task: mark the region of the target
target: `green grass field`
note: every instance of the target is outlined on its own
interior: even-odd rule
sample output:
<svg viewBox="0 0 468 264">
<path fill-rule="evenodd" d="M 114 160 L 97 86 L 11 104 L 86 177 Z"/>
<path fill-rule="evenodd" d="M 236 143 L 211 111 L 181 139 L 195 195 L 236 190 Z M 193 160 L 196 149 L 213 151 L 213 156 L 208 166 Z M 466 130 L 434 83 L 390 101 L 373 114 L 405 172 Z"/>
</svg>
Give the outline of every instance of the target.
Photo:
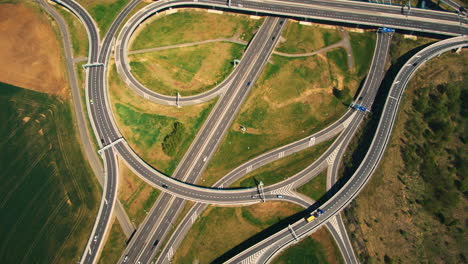
<svg viewBox="0 0 468 264">
<path fill-rule="evenodd" d="M 334 84 L 345 85 L 355 91 L 358 85 L 357 78 L 351 78 L 345 79 L 345 75 L 340 72 L 330 70 L 337 68 L 334 63 L 322 57 L 315 56 L 295 59 L 273 56 L 271 62 L 266 67 L 241 109 L 203 176 L 206 182 L 213 183 L 237 166 L 250 159 L 273 148 L 281 146 L 299 139 L 318 131 L 337 119 L 347 110 L 347 106 L 342 103 L 333 94 Z M 239 131 L 240 124 L 248 129 L 245 134 Z"/>
<path fill-rule="evenodd" d="M 99 30 L 100 37 L 103 38 L 111 24 L 116 17 L 124 6 L 130 1 L 128 0 L 79 0 L 78 2 L 89 12 L 91 16 L 95 21 Z"/>
<path fill-rule="evenodd" d="M 189 10 L 180 10 L 176 13 L 161 16 L 155 18 L 150 22 L 142 26 L 141 30 L 137 32 L 130 49 L 135 50 L 154 47 L 158 47 L 184 43 L 188 43 L 205 40 L 221 38 L 228 38 L 236 36 L 248 42 L 251 39 L 255 30 L 260 27 L 263 20 L 253 20 L 245 15 L 238 15 L 226 13 L 220 14 L 207 13 L 205 9 L 191 9 Z"/>
<path fill-rule="evenodd" d="M 264 229 L 291 215 L 302 210 L 299 206 L 281 202 L 268 202 L 240 208 L 226 207 L 214 207 L 210 206 L 194 224 L 179 248 L 175 253 L 172 263 L 192 263 L 197 260 L 201 263 L 209 263 L 230 249 Z"/>
<path fill-rule="evenodd" d="M 351 46 L 356 68 L 356 72 L 358 76 L 362 76 L 366 74 L 371 62 L 373 57 L 376 39 L 376 32 L 369 32 L 359 33 L 349 32 Z"/>
<path fill-rule="evenodd" d="M 0 154 L 0 177 L 2 184 L 0 194 L 0 220 L 1 232 L 0 257 L 3 263 L 69 263 L 76 262 L 82 254 L 96 216 L 100 197 L 99 187 L 92 172 L 82 154 L 78 140 L 69 104 L 57 97 L 15 87 L 1 83 L 0 92 L 0 120 L 2 120 L 0 146 L 2 150 Z"/>
<path fill-rule="evenodd" d="M 344 263 L 341 253 L 329 232 L 323 228 L 302 240 L 297 244 L 291 246 L 274 259 L 271 263 L 276 264 L 339 264 Z"/>
<path fill-rule="evenodd" d="M 246 175 L 231 185 L 234 187 L 253 187 L 258 185 L 258 181 L 262 181 L 266 185 L 271 185 L 294 175 L 304 169 L 315 161 L 332 143 L 335 139 L 331 139 L 305 150 L 296 153 L 266 165 Z"/>
<path fill-rule="evenodd" d="M 129 56 L 132 72 L 138 81 L 148 88 L 159 93 L 169 95 L 174 95 L 178 92 L 183 96 L 197 94 L 208 90 L 220 83 L 233 71 L 233 59 L 240 59 L 245 48 L 243 45 L 225 42 L 198 45 L 190 47 L 177 48 L 140 54 L 131 55 Z"/>
<path fill-rule="evenodd" d="M 62 15 L 68 26 L 70 36 L 73 50 L 73 57 L 84 57 L 88 56 L 88 36 L 86 30 L 83 25 L 81 21 L 67 9 L 60 6 L 55 5 L 56 10 Z"/>
<path fill-rule="evenodd" d="M 282 36 L 285 40 L 284 42 L 280 42 L 276 50 L 280 52 L 295 54 L 312 52 L 320 49 L 335 43 L 341 40 L 341 37 L 338 28 L 326 28 L 314 25 L 302 25 L 297 22 L 290 20 L 287 25 L 283 32 Z"/>
<path fill-rule="evenodd" d="M 172 173 L 190 145 L 200 127 L 208 115 L 215 103 L 216 99 L 199 105 L 178 108 L 170 106 L 165 106 L 153 103 L 137 95 L 124 84 L 117 73 L 115 65 L 110 66 L 109 83 L 111 100 L 117 123 L 122 133 L 131 146 L 146 162 L 162 172 L 170 175 Z M 183 133 L 173 133 L 175 123 L 180 123 L 183 127 Z M 174 142 L 176 144 L 171 144 L 172 150 L 162 148 L 164 140 Z M 177 137 L 174 139 L 167 139 L 168 135 L 170 137 Z"/>
<path fill-rule="evenodd" d="M 298 188 L 297 191 L 313 199 L 313 200 L 318 201 L 326 192 L 327 191 L 326 186 L 326 171 L 319 173 L 315 178 L 303 185 Z"/>
<path fill-rule="evenodd" d="M 124 234 L 118 221 L 114 220 L 114 222 L 111 229 L 107 240 L 100 257 L 98 263 L 102 264 L 111 263 L 117 263 L 120 257 L 126 246 L 125 242 L 127 240 Z"/>
</svg>

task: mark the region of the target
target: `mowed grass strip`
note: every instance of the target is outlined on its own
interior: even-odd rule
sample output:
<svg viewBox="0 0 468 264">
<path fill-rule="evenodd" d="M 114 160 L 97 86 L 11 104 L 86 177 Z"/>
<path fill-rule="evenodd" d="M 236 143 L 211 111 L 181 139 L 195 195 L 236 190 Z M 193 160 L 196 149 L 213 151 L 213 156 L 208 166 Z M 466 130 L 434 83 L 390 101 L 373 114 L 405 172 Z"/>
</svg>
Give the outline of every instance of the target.
<svg viewBox="0 0 468 264">
<path fill-rule="evenodd" d="M 115 64 L 111 63 L 109 77 L 109 87 L 112 106 L 118 127 L 130 145 L 143 160 L 155 168 L 168 175 L 172 173 L 190 145 L 200 127 L 214 105 L 215 99 L 211 101 L 197 105 L 180 108 L 160 105 L 146 100 L 135 93 L 123 83 L 117 73 Z M 183 130 L 183 133 L 175 131 L 175 127 Z M 170 148 L 162 148 L 165 141 Z M 169 142 L 174 142 L 177 144 L 169 144 Z"/>
<path fill-rule="evenodd" d="M 316 201 L 318 201 L 326 192 L 327 191 L 326 186 L 326 180 L 327 178 L 326 171 L 323 171 L 311 180 L 298 188 L 297 189 L 298 192 L 303 194 L 311 198 Z"/>
<path fill-rule="evenodd" d="M 79 3 L 88 11 L 91 16 L 95 21 L 99 30 L 99 34 L 102 39 L 107 32 L 108 29 L 113 21 L 120 12 L 123 7 L 130 1 L 128 0 L 78 0 Z"/>
<path fill-rule="evenodd" d="M 225 13 L 221 14 L 209 13 L 204 9 L 181 9 L 176 13 L 165 15 L 159 15 L 150 19 L 138 28 L 133 39 L 129 50 L 134 50 L 185 43 L 190 43 L 200 41 L 213 39 L 237 37 L 245 41 L 249 41 L 252 37 L 254 33 L 260 26 L 264 19 L 254 20 L 245 15 Z"/>
<path fill-rule="evenodd" d="M 175 96 L 178 91 L 183 96 L 197 94 L 206 91 L 220 83 L 233 71 L 233 59 L 241 59 L 245 46 L 239 44 L 224 42 L 217 43 L 211 43 L 188 47 L 177 48 L 140 54 L 129 55 L 131 69 L 136 79 L 146 87 L 158 93 Z"/>
<path fill-rule="evenodd" d="M 266 165 L 251 172 L 232 184 L 232 187 L 253 187 L 257 186 L 259 181 L 261 181 L 266 185 L 272 185 L 294 175 L 304 169 L 315 161 L 332 143 L 335 139 L 331 139 L 310 148 L 301 151 Z"/>
<path fill-rule="evenodd" d="M 117 263 L 122 253 L 125 249 L 127 239 L 118 221 L 114 218 L 111 230 L 110 230 L 108 238 L 105 244 L 100 257 L 98 263 L 102 264 L 111 263 Z"/>
<path fill-rule="evenodd" d="M 226 252 L 262 230 L 276 223 L 281 220 L 302 210 L 299 206 L 283 202 L 267 202 L 245 207 L 238 208 L 226 207 L 209 207 L 194 224 L 179 248 L 175 253 L 173 263 L 204 263 L 209 263 Z"/>
<path fill-rule="evenodd" d="M 272 261 L 273 264 L 339 264 L 344 263 L 341 253 L 330 233 L 325 228 L 321 228 L 298 243 L 288 248 Z"/>
<path fill-rule="evenodd" d="M 3 123 L 0 127 L 0 169 L 0 179 L 2 183 L 0 193 L 0 222 L 1 230 L 0 257 L 3 263 L 69 263 L 78 261 L 85 246 L 97 213 L 100 197 L 99 187 L 91 170 L 81 151 L 76 132 L 69 103 L 57 97 L 0 83 L 0 119 Z"/>
<path fill-rule="evenodd" d="M 137 227 L 142 223 L 148 212 L 156 200 L 160 193 L 160 191 L 150 186 L 131 171 L 122 160 L 119 164 L 119 174 L 120 180 L 118 196 L 130 219 Z"/>
<path fill-rule="evenodd" d="M 325 26 L 311 25 L 303 25 L 297 22 L 298 21 L 289 20 L 287 25 L 282 35 L 282 39 L 276 49 L 276 51 L 293 54 L 306 53 L 312 52 L 333 44 L 341 40 L 340 32 L 337 27 L 331 26 L 323 27 Z"/>
</svg>

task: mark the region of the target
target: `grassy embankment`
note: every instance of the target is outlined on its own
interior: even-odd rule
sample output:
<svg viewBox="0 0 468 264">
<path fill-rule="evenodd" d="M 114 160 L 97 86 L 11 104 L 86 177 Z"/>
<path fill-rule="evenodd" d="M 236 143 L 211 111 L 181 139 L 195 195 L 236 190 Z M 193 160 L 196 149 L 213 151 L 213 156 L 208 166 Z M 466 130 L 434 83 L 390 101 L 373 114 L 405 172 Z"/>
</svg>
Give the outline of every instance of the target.
<svg viewBox="0 0 468 264">
<path fill-rule="evenodd" d="M 126 242 L 127 238 L 126 238 L 120 225 L 115 218 L 113 223 L 107 240 L 105 246 L 104 246 L 100 257 L 98 263 L 106 264 L 107 263 L 117 263 L 120 257 L 126 246 Z"/>
<path fill-rule="evenodd" d="M 130 219 L 135 225 L 137 227 L 142 223 L 146 215 L 157 198 L 160 192 L 159 190 L 153 188 L 147 184 L 131 171 L 123 161 L 119 163 L 120 186 L 118 196 Z"/>
<path fill-rule="evenodd" d="M 344 59 L 344 50 L 339 48 L 324 55 L 290 59 L 278 56 L 273 56 L 246 100 L 234 122 L 209 165 L 204 175 L 205 185 L 211 185 L 235 167 L 252 158 L 271 149 L 284 145 L 316 132 L 330 124 L 344 114 L 351 99 L 364 76 L 364 72 L 360 75 L 350 72 Z M 362 54 L 368 51 L 375 43 L 375 33 L 363 33 L 358 44 L 353 44 L 353 54 Z M 357 69 L 368 69 L 372 57 L 368 56 L 364 59 L 355 61 Z M 242 133 L 239 128 L 241 125 L 247 128 L 246 134 Z M 352 38 L 354 42 L 354 34 Z M 339 95 L 336 91 L 340 91 Z"/>
<path fill-rule="evenodd" d="M 297 189 L 298 192 L 303 194 L 311 198 L 316 201 L 318 201 L 326 192 L 327 191 L 326 186 L 326 180 L 327 178 L 326 171 L 323 171 L 311 180 Z"/>
<path fill-rule="evenodd" d="M 315 25 L 302 25 L 295 21 L 289 20 L 283 32 L 281 40 L 276 49 L 276 51 L 294 54 L 312 52 L 333 44 L 341 40 L 339 30 L 335 27 L 326 28 L 326 27 Z"/>
<path fill-rule="evenodd" d="M 210 206 L 199 218 L 194 224 L 179 248 L 175 253 L 173 260 L 174 263 L 191 263 L 197 259 L 200 263 L 210 263 L 222 254 L 249 238 L 254 234 L 301 210 L 299 206 L 281 202 L 267 202 L 245 207 L 231 208 L 233 207 L 216 207 Z"/>
<path fill-rule="evenodd" d="M 0 161 L 2 185 L 0 210 L 2 227 L 9 227 L 2 229 L 0 255 L 3 262 L 73 262 L 78 260 L 86 243 L 97 212 L 99 200 L 99 187 L 81 151 L 74 125 L 69 103 L 58 97 L 19 88 L 1 83 L 0 96 L 0 118 L 3 122 L 0 131 L 2 135 Z"/>
<path fill-rule="evenodd" d="M 271 185 L 281 181 L 299 172 L 308 166 L 320 156 L 332 143 L 335 139 L 332 139 L 321 143 L 313 147 L 293 154 L 289 156 L 268 164 L 249 173 L 232 184 L 231 187 L 252 187 L 257 186 L 259 181 L 261 181 L 266 185 Z M 326 186 L 322 187 L 326 189 Z"/>
<path fill-rule="evenodd" d="M 131 90 L 127 88 L 118 75 L 114 64 L 111 64 L 109 78 L 110 99 L 118 127 L 129 144 L 146 162 L 167 175 L 171 175 L 204 121 L 208 115 L 215 102 L 213 101 L 197 105 L 180 108 L 165 106 L 153 103 L 137 95 Z"/>
<path fill-rule="evenodd" d="M 82 22 L 73 14 L 67 9 L 63 7 L 58 5 L 54 5 L 55 9 L 61 14 L 67 24 L 73 51 L 73 57 L 88 57 L 88 36 L 85 28 Z"/>
<path fill-rule="evenodd" d="M 99 34 L 102 39 L 107 32 L 112 22 L 119 13 L 124 6 L 130 1 L 128 0 L 77 0 L 89 13 L 96 23 L 99 30 Z"/>
<path fill-rule="evenodd" d="M 140 27 L 133 38 L 130 50 L 134 50 L 165 46 L 213 39 L 237 37 L 241 40 L 248 41 L 251 39 L 254 33 L 260 26 L 263 20 L 252 20 L 247 16 L 227 13 L 221 14 L 207 13 L 205 9 L 188 9 L 186 10 L 180 10 L 176 13 L 154 17 Z"/>
<path fill-rule="evenodd" d="M 327 264 L 344 263 L 341 253 L 330 233 L 325 228 L 321 228 L 298 243 L 288 248 L 272 261 L 273 264 Z"/>
<path fill-rule="evenodd" d="M 177 48 L 132 55 L 129 56 L 132 72 L 138 81 L 146 87 L 159 93 L 170 95 L 174 95 L 178 92 L 183 96 L 198 94 L 208 90 L 220 83 L 233 71 L 233 60 L 242 57 L 245 46 L 239 44 L 223 42 L 198 45 L 197 46 Z"/>
<path fill-rule="evenodd" d="M 465 209 L 467 205 L 466 170 L 467 159 L 466 130 L 467 119 L 466 100 L 468 92 L 466 86 L 467 77 L 464 71 L 468 63 L 466 51 L 463 55 L 446 54 L 427 63 L 414 77 L 405 93 L 392 134 L 391 140 L 380 166 L 366 187 L 346 213 L 353 242 L 362 261 L 369 263 L 381 262 L 388 263 L 413 263 L 417 262 L 456 263 L 466 262 L 467 255 L 466 246 L 467 241 L 463 231 L 466 217 Z M 397 38 L 393 44 L 402 44 L 405 50 L 430 40 L 409 41 Z M 398 51 L 398 46 L 393 46 L 393 58 L 405 51 Z M 429 78 L 431 83 L 426 83 Z"/>
</svg>

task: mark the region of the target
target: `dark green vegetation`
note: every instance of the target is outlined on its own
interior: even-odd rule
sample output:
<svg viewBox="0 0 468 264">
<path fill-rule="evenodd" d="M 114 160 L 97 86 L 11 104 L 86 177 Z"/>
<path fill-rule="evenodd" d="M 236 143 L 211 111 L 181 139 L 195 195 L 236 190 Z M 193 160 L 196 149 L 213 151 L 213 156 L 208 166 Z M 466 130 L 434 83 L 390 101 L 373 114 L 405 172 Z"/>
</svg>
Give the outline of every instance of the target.
<svg viewBox="0 0 468 264">
<path fill-rule="evenodd" d="M 440 85 L 421 87 L 415 91 L 410 114 L 413 117 L 405 122 L 405 143 L 401 148 L 401 155 L 406 167 L 400 172 L 410 177 L 420 175 L 424 183 L 425 189 L 421 197 L 413 201 L 419 204 L 442 223 L 448 226 L 456 226 L 459 222 L 452 217 L 452 213 L 463 195 L 468 195 L 468 151 L 468 90 L 466 86 L 468 79 L 468 74 L 464 79 L 456 82 L 439 84 Z"/>
<path fill-rule="evenodd" d="M 163 141 L 162 144 L 163 151 L 168 155 L 170 156 L 174 156 L 179 146 L 182 141 L 182 136 L 184 135 L 185 129 L 182 123 L 176 121 L 173 125 L 173 129 L 171 133 L 167 135 L 166 136 Z"/>
<path fill-rule="evenodd" d="M 466 134 L 468 108 L 466 103 L 468 96 L 466 68 L 468 64 L 466 52 L 459 55 L 451 52 L 447 53 L 426 63 L 413 78 L 406 90 L 390 141 L 381 164 L 369 183 L 345 213 L 358 256 L 364 263 L 466 263 L 468 254 L 466 246 L 468 242 L 466 232 L 467 182 L 466 178 L 467 150 Z"/>
<path fill-rule="evenodd" d="M 214 103 L 209 105 L 201 111 L 199 115 L 183 122 L 173 117 L 162 115 L 146 113 L 141 109 L 129 105 L 117 103 L 116 105 L 117 113 L 120 119 L 131 131 L 126 136 L 128 140 L 137 146 L 144 149 L 149 149 L 157 144 L 161 144 L 162 150 L 172 158 L 168 161 L 168 165 L 160 170 L 169 175 L 174 171 L 174 170 L 195 136 L 198 130 L 208 115 Z"/>
<path fill-rule="evenodd" d="M 318 201 L 326 192 L 327 191 L 326 186 L 326 171 L 325 171 L 319 174 L 314 178 L 305 184 L 301 186 L 297 189 L 297 191 L 307 196 L 312 198 L 313 200 Z"/>
<path fill-rule="evenodd" d="M 68 263 L 77 261 L 84 248 L 97 212 L 99 199 L 99 190 L 95 178 L 82 154 L 75 129 L 69 104 L 58 97 L 23 89 L 0 83 L 0 119 L 3 123 L 0 127 L 0 178 L 1 182 L 0 201 L 0 234 L 1 238 L 0 257 L 3 263 Z"/>
<path fill-rule="evenodd" d="M 349 33 L 353 56 L 355 61 L 356 67 L 356 72 L 358 76 L 362 76 L 366 74 L 371 63 L 374 52 L 375 45 L 376 39 L 376 34 L 373 30 L 372 32 L 359 33 L 355 33 L 351 32 Z"/>
<path fill-rule="evenodd" d="M 324 252 L 324 249 L 322 245 L 311 237 L 307 237 L 296 245 L 289 248 L 271 263 L 278 264 L 325 264 L 329 263 Z"/>
<path fill-rule="evenodd" d="M 266 185 L 272 185 L 292 176 L 306 168 L 311 164 L 331 145 L 334 140 L 331 139 L 305 150 L 293 154 L 289 156 L 266 165 L 246 175 L 233 184 L 233 187 L 253 187 L 258 185 L 259 181 L 261 181 Z"/>
</svg>

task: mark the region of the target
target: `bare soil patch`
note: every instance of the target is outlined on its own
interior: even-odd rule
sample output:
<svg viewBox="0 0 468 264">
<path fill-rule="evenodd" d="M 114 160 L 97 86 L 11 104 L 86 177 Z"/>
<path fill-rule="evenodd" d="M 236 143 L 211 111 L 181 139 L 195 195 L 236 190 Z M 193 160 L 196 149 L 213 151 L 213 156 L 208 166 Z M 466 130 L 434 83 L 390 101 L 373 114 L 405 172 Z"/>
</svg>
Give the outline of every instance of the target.
<svg viewBox="0 0 468 264">
<path fill-rule="evenodd" d="M 53 28 L 45 15 L 36 9 L 24 4 L 0 4 L 0 50 L 0 81 L 17 86 L 51 94 L 62 96 L 66 96 L 66 78 L 61 54 L 62 49 Z"/>
</svg>

